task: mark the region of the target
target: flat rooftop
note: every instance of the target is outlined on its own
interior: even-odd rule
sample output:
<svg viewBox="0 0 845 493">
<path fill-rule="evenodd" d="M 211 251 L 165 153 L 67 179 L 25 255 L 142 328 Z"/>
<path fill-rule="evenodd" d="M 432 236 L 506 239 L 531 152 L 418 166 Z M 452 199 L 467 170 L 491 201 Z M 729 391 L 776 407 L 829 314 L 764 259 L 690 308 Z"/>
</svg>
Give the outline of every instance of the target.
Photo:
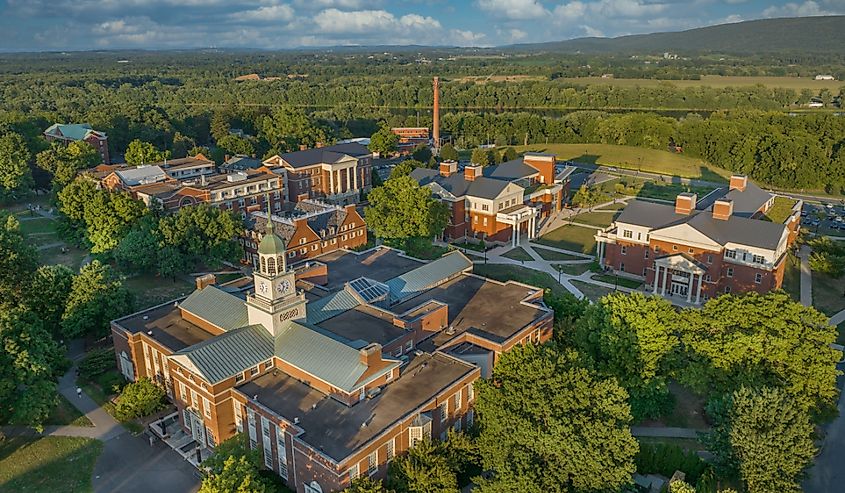
<svg viewBox="0 0 845 493">
<path fill-rule="evenodd" d="M 444 331 L 437 333 L 432 339 L 435 349 L 458 334 L 472 328 L 494 342 L 503 342 L 525 326 L 547 313 L 540 308 L 519 303 L 525 298 L 540 288 L 531 289 L 512 282 L 504 284 L 473 275 L 464 274 L 459 277 L 402 303 L 391 307 L 392 311 L 401 314 L 433 299 L 448 304 L 449 323 L 455 330 L 455 334 L 449 335 Z"/>
<path fill-rule="evenodd" d="M 391 314 L 365 306 L 360 306 L 344 312 L 339 315 L 319 323 L 317 326 L 349 340 L 363 340 L 369 343 L 378 343 L 383 346 L 405 334 L 405 330 L 392 324 L 393 317 Z"/>
<path fill-rule="evenodd" d="M 391 384 L 385 386 L 380 394 L 350 407 L 330 398 L 277 369 L 260 376 L 238 388 L 242 393 L 290 421 L 299 418 L 299 426 L 305 431 L 301 437 L 305 442 L 337 461 L 341 461 L 356 449 L 432 400 L 445 388 L 475 371 L 479 371 L 477 367 L 441 353 L 419 355 L 403 370 L 401 376 Z"/>
<path fill-rule="evenodd" d="M 401 255 L 395 250 L 387 248 L 380 248 L 363 254 L 359 254 L 338 250 L 324 255 L 311 260 L 322 262 L 328 266 L 328 282 L 325 287 L 331 291 L 341 288 L 347 282 L 360 277 L 365 277 L 382 282 L 400 275 L 425 264 Z"/>
<path fill-rule="evenodd" d="M 117 324 L 132 333 L 143 332 L 147 333 L 152 332 L 151 337 L 175 352 L 185 348 L 212 338 L 216 336 L 198 326 L 182 318 L 180 309 L 171 302 L 163 305 L 139 312 L 129 317 L 117 320 Z"/>
</svg>

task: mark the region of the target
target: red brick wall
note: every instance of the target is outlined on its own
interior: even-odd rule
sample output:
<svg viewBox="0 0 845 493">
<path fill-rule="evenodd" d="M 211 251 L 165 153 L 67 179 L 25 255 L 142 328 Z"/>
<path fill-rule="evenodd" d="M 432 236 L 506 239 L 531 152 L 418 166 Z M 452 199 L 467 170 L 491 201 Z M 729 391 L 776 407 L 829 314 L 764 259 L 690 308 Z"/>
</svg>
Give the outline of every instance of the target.
<svg viewBox="0 0 845 493">
<path fill-rule="evenodd" d="M 533 158 L 530 156 L 525 156 L 523 159 L 523 163 L 537 170 L 540 174 L 540 182 L 546 184 L 551 184 L 554 182 L 555 172 L 555 162 L 554 158 L 550 159 L 546 158 Z"/>
</svg>

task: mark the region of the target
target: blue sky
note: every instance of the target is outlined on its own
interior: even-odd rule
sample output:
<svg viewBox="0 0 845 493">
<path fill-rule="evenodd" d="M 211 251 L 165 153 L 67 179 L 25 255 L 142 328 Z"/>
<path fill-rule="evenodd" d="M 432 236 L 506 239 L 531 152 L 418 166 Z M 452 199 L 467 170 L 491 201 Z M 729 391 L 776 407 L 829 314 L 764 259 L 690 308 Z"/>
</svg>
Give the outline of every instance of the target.
<svg viewBox="0 0 845 493">
<path fill-rule="evenodd" d="M 491 46 L 521 42 L 540 42 L 587 36 L 607 36 L 687 29 L 712 24 L 761 18 L 837 14 L 845 13 L 845 0 L 798 0 L 775 2 L 746 0 L 361 0 L 0 0 L 0 51 L 78 50 L 140 48 L 248 47 L 278 49 L 310 46 L 404 44 Z"/>
</svg>

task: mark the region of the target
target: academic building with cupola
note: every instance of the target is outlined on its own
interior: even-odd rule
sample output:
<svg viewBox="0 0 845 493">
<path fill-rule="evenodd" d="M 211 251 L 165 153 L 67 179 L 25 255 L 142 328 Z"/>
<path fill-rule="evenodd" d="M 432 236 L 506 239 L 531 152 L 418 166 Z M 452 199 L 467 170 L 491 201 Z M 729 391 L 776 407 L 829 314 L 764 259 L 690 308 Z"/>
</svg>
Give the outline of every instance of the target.
<svg viewBox="0 0 845 493">
<path fill-rule="evenodd" d="M 129 381 L 149 377 L 163 387 L 178 411 L 160 421 L 159 434 L 192 462 L 196 451 L 205 459 L 220 442 L 241 431 L 248 436 L 251 447 L 260 451 L 265 467 L 280 475 L 289 487 L 300 493 L 340 491 L 361 474 L 384 478 L 388 462 L 426 437 L 445 438 L 448 429 L 460 430 L 473 424 L 474 381 L 489 374 L 501 354 L 518 344 L 547 341 L 552 335 L 553 313 L 542 301 L 542 289 L 514 282 L 501 283 L 471 274 L 472 264 L 461 252 L 453 252 L 427 264 L 385 247 L 358 253 L 339 249 L 293 268 L 288 265 L 284 240 L 277 235 L 270 220 L 257 248 L 258 265 L 252 277 L 217 286 L 212 275 L 197 279 L 197 289 L 187 297 L 150 308 L 111 322 L 118 368 Z"/>
</svg>

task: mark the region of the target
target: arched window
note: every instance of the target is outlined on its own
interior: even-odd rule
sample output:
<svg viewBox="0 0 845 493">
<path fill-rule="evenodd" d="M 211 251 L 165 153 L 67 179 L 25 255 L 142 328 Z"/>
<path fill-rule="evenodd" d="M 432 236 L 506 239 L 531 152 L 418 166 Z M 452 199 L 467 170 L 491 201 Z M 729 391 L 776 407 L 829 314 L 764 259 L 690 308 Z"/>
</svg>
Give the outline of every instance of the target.
<svg viewBox="0 0 845 493">
<path fill-rule="evenodd" d="M 276 263 L 275 258 L 271 257 L 267 259 L 267 271 L 268 275 L 272 275 L 271 276 L 276 274 Z"/>
<path fill-rule="evenodd" d="M 265 273 L 267 272 L 265 258 L 262 256 L 260 259 L 260 271 Z"/>
</svg>

